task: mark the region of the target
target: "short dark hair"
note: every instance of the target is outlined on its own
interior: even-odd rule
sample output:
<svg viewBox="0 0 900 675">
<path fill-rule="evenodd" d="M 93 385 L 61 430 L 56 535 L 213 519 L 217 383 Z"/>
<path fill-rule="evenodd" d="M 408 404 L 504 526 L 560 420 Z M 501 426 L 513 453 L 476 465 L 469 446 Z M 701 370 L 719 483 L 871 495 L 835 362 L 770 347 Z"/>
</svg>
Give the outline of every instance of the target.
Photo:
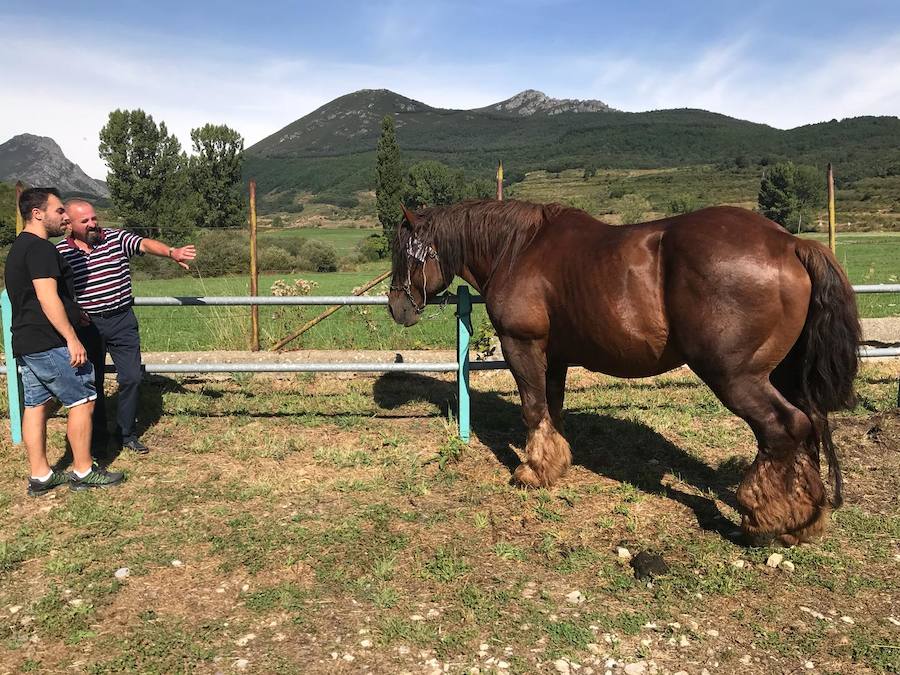
<svg viewBox="0 0 900 675">
<path fill-rule="evenodd" d="M 56 188 L 48 187 L 38 187 L 24 190 L 21 195 L 19 201 L 19 210 L 22 217 L 26 222 L 31 220 L 31 211 L 36 208 L 42 210 L 46 209 L 49 195 L 53 195 L 62 200 L 60 192 Z"/>
</svg>

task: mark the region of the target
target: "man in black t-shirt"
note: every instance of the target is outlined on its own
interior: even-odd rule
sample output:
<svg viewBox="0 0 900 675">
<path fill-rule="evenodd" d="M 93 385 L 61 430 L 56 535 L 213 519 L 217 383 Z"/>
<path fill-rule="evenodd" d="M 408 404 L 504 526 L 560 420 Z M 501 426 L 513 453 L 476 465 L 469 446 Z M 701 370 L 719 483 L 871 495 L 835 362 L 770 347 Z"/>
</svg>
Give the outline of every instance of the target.
<svg viewBox="0 0 900 675">
<path fill-rule="evenodd" d="M 6 261 L 5 282 L 12 307 L 12 355 L 6 355 L 11 368 L 13 355 L 21 371 L 25 407 L 21 424 L 31 472 L 27 493 L 33 496 L 41 495 L 66 482 L 74 490 L 112 486 L 122 482 L 124 474 L 110 472 L 94 464 L 90 455 L 91 417 L 96 396 L 93 369 L 72 325 L 87 319 L 75 301 L 72 270 L 48 239 L 66 234 L 68 219 L 58 191 L 51 188 L 33 188 L 22 192 L 19 207 L 26 226 L 12 244 Z M 67 435 L 73 456 L 72 473 L 68 475 L 53 470 L 49 464 L 46 451 L 46 422 L 56 407 L 54 398 L 68 408 Z"/>
</svg>

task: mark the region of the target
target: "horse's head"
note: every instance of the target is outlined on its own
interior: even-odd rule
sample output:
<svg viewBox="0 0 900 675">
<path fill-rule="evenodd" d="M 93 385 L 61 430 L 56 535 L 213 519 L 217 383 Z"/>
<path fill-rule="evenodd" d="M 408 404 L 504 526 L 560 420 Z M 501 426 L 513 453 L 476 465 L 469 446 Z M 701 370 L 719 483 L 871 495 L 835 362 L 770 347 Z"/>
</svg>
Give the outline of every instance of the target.
<svg viewBox="0 0 900 675">
<path fill-rule="evenodd" d="M 404 218 L 397 230 L 393 244 L 391 285 L 388 295 L 388 308 L 392 318 L 398 323 L 407 327 L 417 323 L 427 303 L 427 299 L 445 290 L 452 281 L 452 274 L 446 279 L 440 263 L 439 254 L 430 238 L 420 233 L 421 219 L 403 206 Z"/>
</svg>

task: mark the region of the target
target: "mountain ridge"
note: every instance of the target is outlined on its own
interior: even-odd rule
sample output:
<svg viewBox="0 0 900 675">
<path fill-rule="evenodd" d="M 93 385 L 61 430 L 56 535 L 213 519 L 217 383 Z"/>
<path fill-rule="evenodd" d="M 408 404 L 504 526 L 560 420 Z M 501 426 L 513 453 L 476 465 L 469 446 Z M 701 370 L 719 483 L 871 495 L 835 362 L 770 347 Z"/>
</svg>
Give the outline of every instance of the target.
<svg viewBox="0 0 900 675">
<path fill-rule="evenodd" d="M 15 136 L 0 145 L 0 180 L 11 183 L 19 181 L 32 186 L 51 186 L 56 187 L 65 194 L 79 194 L 105 198 L 109 197 L 109 190 L 104 182 L 90 177 L 79 166 L 68 159 L 56 141 L 49 137 L 25 133 Z"/>
</svg>

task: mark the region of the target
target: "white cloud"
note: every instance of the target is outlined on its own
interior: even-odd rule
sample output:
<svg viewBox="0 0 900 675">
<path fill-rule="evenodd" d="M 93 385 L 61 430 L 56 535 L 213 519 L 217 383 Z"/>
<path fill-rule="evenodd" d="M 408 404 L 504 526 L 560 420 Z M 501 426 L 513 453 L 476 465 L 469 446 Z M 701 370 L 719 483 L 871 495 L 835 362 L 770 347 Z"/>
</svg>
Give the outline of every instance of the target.
<svg viewBox="0 0 900 675">
<path fill-rule="evenodd" d="M 634 111 L 678 107 L 698 107 L 783 128 L 817 121 L 866 114 L 897 115 L 900 110 L 900 35 L 872 44 L 839 47 L 823 57 L 811 48 L 799 49 L 790 63 L 773 64 L 759 57 L 760 37 L 752 35 L 704 50 L 698 55 L 658 62 L 605 55 L 556 53 L 527 59 L 516 53 L 470 67 L 453 63 L 432 64 L 414 53 L 415 31 L 403 47 L 408 57 L 380 64 L 326 61 L 304 54 L 291 59 L 255 49 L 207 43 L 174 42 L 159 36 L 131 36 L 129 40 L 96 39 L 90 49 L 36 51 L 26 41 L 10 36 L 0 43 L 0 61 L 7 64 L 0 86 L 0 142 L 23 131 L 50 136 L 90 175 L 103 178 L 106 170 L 97 153 L 98 133 L 112 109 L 140 107 L 168 126 L 189 149 L 189 130 L 207 122 L 227 124 L 242 133 L 248 146 L 338 96 L 360 88 L 387 88 L 437 107 L 475 108 L 506 98 L 524 88 L 536 88 L 556 97 L 598 98 L 617 108 Z M 374 37 L 384 48 L 406 32 L 395 19 L 387 19 Z M 48 76 L 35 83 L 35 75 Z"/>
</svg>

